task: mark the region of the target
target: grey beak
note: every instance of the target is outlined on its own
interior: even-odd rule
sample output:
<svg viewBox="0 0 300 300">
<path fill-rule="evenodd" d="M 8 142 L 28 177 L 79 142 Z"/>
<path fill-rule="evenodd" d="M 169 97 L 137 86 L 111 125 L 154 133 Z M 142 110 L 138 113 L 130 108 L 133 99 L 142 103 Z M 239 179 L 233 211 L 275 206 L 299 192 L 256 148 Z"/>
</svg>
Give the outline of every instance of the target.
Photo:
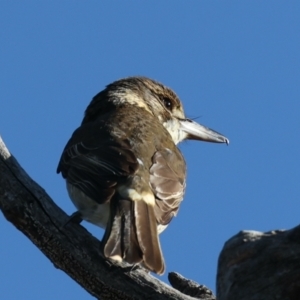
<svg viewBox="0 0 300 300">
<path fill-rule="evenodd" d="M 202 141 L 218 143 L 224 143 L 229 144 L 229 139 L 224 136 L 221 134 L 211 129 L 189 119 L 183 119 L 181 120 L 180 121 L 181 127 L 180 129 L 187 134 L 186 140 L 187 139 L 200 140 Z"/>
</svg>

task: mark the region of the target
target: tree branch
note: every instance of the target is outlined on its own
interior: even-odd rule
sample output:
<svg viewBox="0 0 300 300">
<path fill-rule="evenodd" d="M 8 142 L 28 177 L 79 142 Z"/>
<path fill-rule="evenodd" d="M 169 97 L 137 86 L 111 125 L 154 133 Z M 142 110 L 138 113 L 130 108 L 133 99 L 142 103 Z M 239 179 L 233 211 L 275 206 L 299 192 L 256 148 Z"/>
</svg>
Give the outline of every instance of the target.
<svg viewBox="0 0 300 300">
<path fill-rule="evenodd" d="M 33 242 L 53 263 L 55 267 L 64 271 L 92 295 L 102 299 L 146 299 L 165 300 L 170 299 L 187 300 L 197 299 L 192 297 L 185 295 L 150 275 L 142 268 L 133 269 L 124 263 L 115 264 L 102 257 L 101 249 L 101 243 L 81 226 L 72 222 L 65 226 L 68 217 L 53 201 L 39 185 L 32 180 L 20 166 L 15 158 L 11 155 L 0 137 L 0 208 L 7 219 Z M 203 286 L 197 285 L 202 292 L 202 296 L 197 297 L 195 291 L 190 292 L 199 299 L 214 299 L 210 296 L 203 294 Z M 189 295 L 189 289 L 180 289 Z M 191 281 L 185 279 L 188 286 Z"/>
</svg>

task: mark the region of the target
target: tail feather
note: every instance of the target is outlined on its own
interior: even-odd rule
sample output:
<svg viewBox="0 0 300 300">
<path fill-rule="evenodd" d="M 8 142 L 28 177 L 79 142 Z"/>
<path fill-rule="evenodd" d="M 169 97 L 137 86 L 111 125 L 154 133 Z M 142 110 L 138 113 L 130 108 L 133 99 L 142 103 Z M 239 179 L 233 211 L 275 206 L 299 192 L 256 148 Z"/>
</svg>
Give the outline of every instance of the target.
<svg viewBox="0 0 300 300">
<path fill-rule="evenodd" d="M 122 226 L 121 216 L 120 212 L 117 207 L 113 207 L 111 204 L 111 211 L 110 216 L 104 236 L 102 242 L 104 246 L 104 249 L 103 249 L 105 257 L 107 257 L 111 258 L 115 260 L 122 261 L 123 258 L 121 241 L 123 240 L 121 238 Z"/>
<path fill-rule="evenodd" d="M 164 262 L 158 237 L 156 220 L 153 207 L 142 200 L 138 201 L 126 200 L 118 200 L 115 202 L 111 200 L 111 216 L 107 226 L 103 240 L 104 248 L 104 255 L 109 258 L 120 261 L 124 260 L 129 263 L 133 264 L 142 262 L 146 268 L 158 274 L 162 274 L 164 271 Z"/>
<path fill-rule="evenodd" d="M 112 203 L 111 214 L 110 220 L 107 226 L 105 234 L 103 239 L 104 249 L 104 256 L 120 261 L 124 260 L 131 264 L 138 263 L 142 261 L 142 253 L 139 246 L 137 239 L 134 223 L 134 216 L 132 206 L 133 206 L 133 202 L 129 200 L 118 200 L 117 203 Z"/>
<path fill-rule="evenodd" d="M 164 260 L 162 254 L 159 241 L 157 229 L 157 224 L 154 212 L 154 208 L 149 204 L 143 201 L 136 201 L 134 206 L 135 212 L 135 221 L 137 237 L 141 250 L 143 254 L 143 262 L 146 267 L 150 270 L 158 274 L 163 274 L 165 268 L 164 264 Z"/>
<path fill-rule="evenodd" d="M 121 242 L 123 246 L 123 259 L 127 262 L 131 264 L 138 263 L 142 261 L 142 254 L 137 238 L 135 225 L 133 208 L 134 202 L 127 200 L 123 200 L 119 202 L 122 206 L 123 217 L 122 222 L 123 229 L 122 231 Z"/>
</svg>

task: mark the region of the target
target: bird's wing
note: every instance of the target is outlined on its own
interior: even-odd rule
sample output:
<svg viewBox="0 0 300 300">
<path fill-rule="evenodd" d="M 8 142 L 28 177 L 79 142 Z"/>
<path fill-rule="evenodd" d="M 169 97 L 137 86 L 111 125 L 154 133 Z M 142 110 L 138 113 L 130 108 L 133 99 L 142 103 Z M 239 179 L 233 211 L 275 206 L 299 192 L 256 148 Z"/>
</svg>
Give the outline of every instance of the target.
<svg viewBox="0 0 300 300">
<path fill-rule="evenodd" d="M 156 217 L 158 223 L 166 226 L 177 213 L 184 195 L 186 183 L 185 179 L 186 175 L 186 167 L 184 159 L 177 147 L 172 150 L 166 148 L 156 152 L 153 157 L 152 161 L 153 163 L 150 169 L 150 183 L 153 191 L 156 197 L 156 204 L 154 208 Z"/>
<path fill-rule="evenodd" d="M 120 139 L 116 139 L 112 140 L 110 135 L 107 131 L 104 126 L 88 123 L 83 125 L 76 130 L 67 144 L 62 154 L 57 170 L 58 173 L 62 172 L 62 176 L 93 200 L 100 204 L 110 200 L 114 193 L 114 188 L 119 180 L 135 173 L 138 167 L 138 162 L 131 149 L 128 141 Z"/>
</svg>

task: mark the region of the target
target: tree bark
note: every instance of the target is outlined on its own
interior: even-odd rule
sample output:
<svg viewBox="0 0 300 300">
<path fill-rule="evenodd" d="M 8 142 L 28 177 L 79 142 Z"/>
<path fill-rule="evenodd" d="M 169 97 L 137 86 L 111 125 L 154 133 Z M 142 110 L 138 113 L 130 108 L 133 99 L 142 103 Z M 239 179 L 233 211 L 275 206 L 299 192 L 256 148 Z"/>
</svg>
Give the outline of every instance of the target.
<svg viewBox="0 0 300 300">
<path fill-rule="evenodd" d="M 68 220 L 68 216 L 59 208 L 41 187 L 30 178 L 17 162 L 15 158 L 11 155 L 0 137 L 0 208 L 6 219 L 24 234 L 52 261 L 55 267 L 64 271 L 92 295 L 99 299 L 152 299 L 159 300 L 176 299 L 181 300 L 204 299 L 211 300 L 216 299 L 211 291 L 205 287 L 186 279 L 175 273 L 171 273 L 170 277 L 177 290 L 153 277 L 140 267 L 133 268 L 125 263 L 116 264 L 104 258 L 101 252 L 101 243 L 80 225 L 71 222 L 64 226 Z"/>
<path fill-rule="evenodd" d="M 263 233 L 255 231 L 243 231 L 239 233 L 226 242 L 219 258 L 217 280 L 217 300 L 224 300 L 238 299 L 249 300 L 272 300 L 276 299 L 285 300 L 300 300 L 300 226 L 287 231 L 280 230 Z"/>
</svg>

